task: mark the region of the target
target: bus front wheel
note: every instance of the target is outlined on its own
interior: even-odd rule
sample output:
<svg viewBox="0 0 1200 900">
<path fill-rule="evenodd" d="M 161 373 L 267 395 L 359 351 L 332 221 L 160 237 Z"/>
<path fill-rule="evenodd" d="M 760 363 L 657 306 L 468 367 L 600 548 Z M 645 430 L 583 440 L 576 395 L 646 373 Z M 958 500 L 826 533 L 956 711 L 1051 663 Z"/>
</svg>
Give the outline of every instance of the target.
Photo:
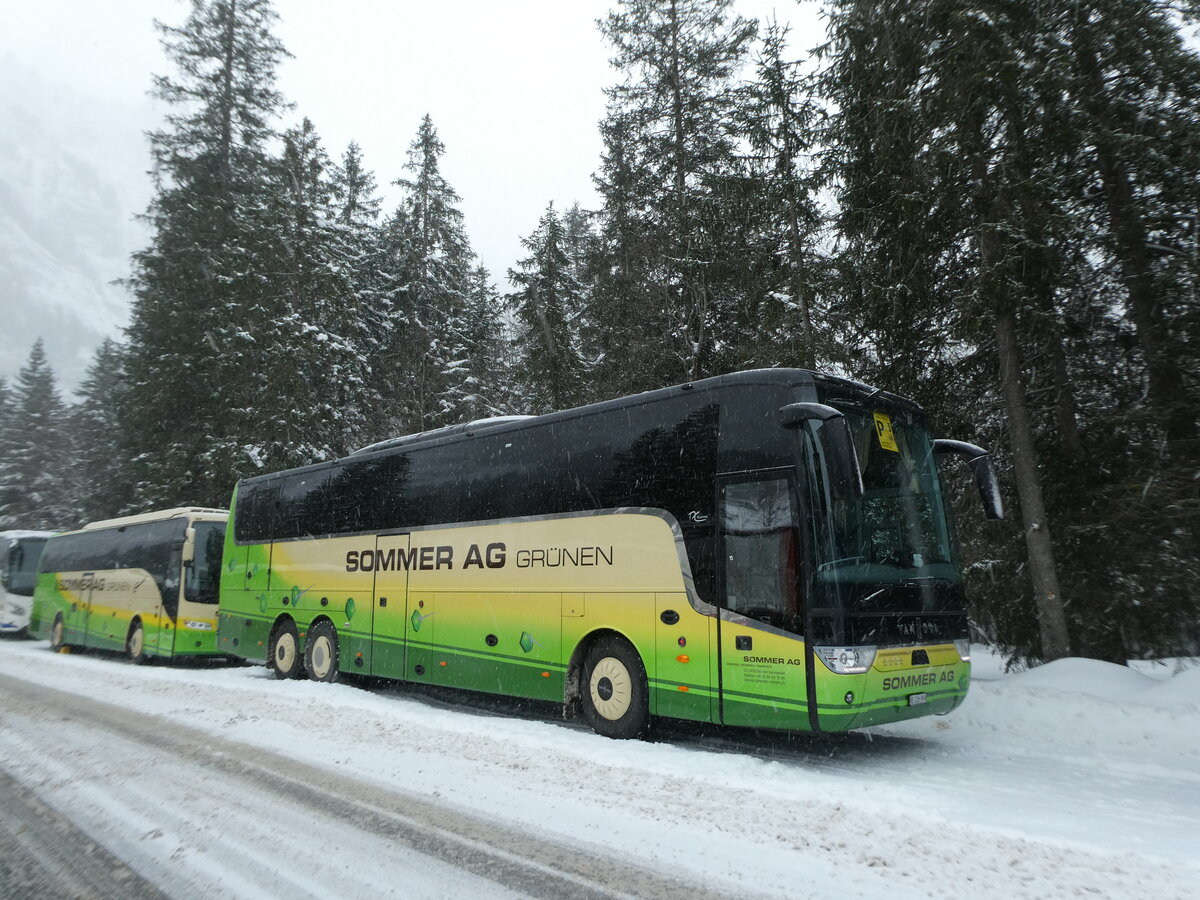
<svg viewBox="0 0 1200 900">
<path fill-rule="evenodd" d="M 141 620 L 135 620 L 131 627 L 126 643 L 126 651 L 131 662 L 136 665 L 141 665 L 147 661 L 147 656 L 145 650 L 145 639 L 143 626 Z"/>
<path fill-rule="evenodd" d="M 278 679 L 294 679 L 303 675 L 303 663 L 299 648 L 298 632 L 294 623 L 288 619 L 276 626 L 271 638 L 269 657 L 271 667 Z"/>
<path fill-rule="evenodd" d="M 648 692 L 644 667 L 635 649 L 624 639 L 614 636 L 605 636 L 593 643 L 586 655 L 582 674 L 583 682 L 581 686 L 582 704 L 585 717 L 597 733 L 611 738 L 626 739 L 644 736 L 649 727 Z"/>
<path fill-rule="evenodd" d="M 50 634 L 50 649 L 55 652 L 60 651 L 64 646 L 64 623 L 61 613 L 56 616 Z"/>
<path fill-rule="evenodd" d="M 327 621 L 320 621 L 309 630 L 305 652 L 305 665 L 309 678 L 314 681 L 331 683 L 336 681 L 339 673 L 338 662 L 338 641 L 335 628 Z"/>
</svg>

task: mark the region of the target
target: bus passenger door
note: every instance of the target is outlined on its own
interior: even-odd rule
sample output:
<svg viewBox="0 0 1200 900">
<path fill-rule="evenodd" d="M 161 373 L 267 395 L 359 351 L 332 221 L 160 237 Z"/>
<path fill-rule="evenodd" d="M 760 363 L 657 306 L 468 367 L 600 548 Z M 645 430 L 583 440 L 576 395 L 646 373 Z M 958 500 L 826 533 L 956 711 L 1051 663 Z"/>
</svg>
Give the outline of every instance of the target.
<svg viewBox="0 0 1200 900">
<path fill-rule="evenodd" d="M 374 571 L 374 604 L 372 626 L 371 674 L 388 678 L 428 681 L 428 667 L 410 654 L 406 638 L 411 629 L 409 618 L 408 568 L 407 563 L 410 541 L 408 534 L 378 536 L 376 540 L 374 554 L 370 559 L 363 559 L 372 551 L 363 551 L 359 557 L 359 568 Z M 416 665 L 421 665 L 421 672 L 413 671 Z"/>
<path fill-rule="evenodd" d="M 164 609 L 163 596 L 154 578 L 138 576 L 133 579 L 131 602 L 134 609 L 140 610 L 137 614 L 143 621 L 143 637 L 146 650 L 163 655 L 170 655 L 174 648 L 175 631 L 166 627 L 171 621 L 164 622 Z"/>
<path fill-rule="evenodd" d="M 719 481 L 719 619 L 716 624 L 719 658 L 721 722 L 732 725 L 781 729 L 808 729 L 804 644 L 801 635 L 804 619 L 800 593 L 799 521 L 794 476 L 790 468 L 743 473 Z"/>
</svg>

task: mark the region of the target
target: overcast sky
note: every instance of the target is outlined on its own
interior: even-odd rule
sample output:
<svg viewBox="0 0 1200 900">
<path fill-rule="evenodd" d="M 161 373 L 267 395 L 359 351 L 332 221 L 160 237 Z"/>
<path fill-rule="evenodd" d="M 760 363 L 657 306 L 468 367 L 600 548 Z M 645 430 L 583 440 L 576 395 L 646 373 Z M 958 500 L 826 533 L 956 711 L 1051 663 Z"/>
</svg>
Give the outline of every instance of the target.
<svg viewBox="0 0 1200 900">
<path fill-rule="evenodd" d="M 295 58 L 283 64 L 279 87 L 297 106 L 294 114 L 311 118 L 331 155 L 338 158 L 349 140 L 358 140 L 391 205 L 397 194 L 387 184 L 398 177 L 423 114 L 429 112 L 447 149 L 442 171 L 462 197 L 468 235 L 495 280 L 504 288 L 505 270 L 520 257 L 520 237 L 532 231 L 547 203 L 596 205 L 591 176 L 602 152 L 596 124 L 604 115 L 603 89 L 618 77 L 608 65 L 609 50 L 594 24 L 614 3 L 603 0 L 276 0 L 279 36 Z M 171 74 L 151 21 L 182 24 L 191 4 L 182 0 L 14 0 L 5 4 L 0 52 L 78 91 L 137 106 L 143 103 L 152 73 Z M 817 4 L 767 0 L 737 0 L 740 14 L 762 18 L 773 14 L 794 24 L 794 46 L 808 48 L 820 39 Z"/>
</svg>

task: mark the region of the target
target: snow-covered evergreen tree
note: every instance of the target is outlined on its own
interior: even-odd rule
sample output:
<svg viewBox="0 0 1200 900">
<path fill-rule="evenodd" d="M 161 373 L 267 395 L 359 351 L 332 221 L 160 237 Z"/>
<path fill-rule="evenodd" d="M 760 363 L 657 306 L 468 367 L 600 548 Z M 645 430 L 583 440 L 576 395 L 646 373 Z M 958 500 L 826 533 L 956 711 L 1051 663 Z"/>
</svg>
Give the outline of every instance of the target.
<svg viewBox="0 0 1200 900">
<path fill-rule="evenodd" d="M 577 279 L 575 262 L 567 255 L 568 239 L 552 202 L 541 218 L 535 231 L 521 242 L 529 255 L 509 271 L 509 280 L 517 289 L 507 297 L 508 307 L 514 314 L 519 357 L 517 377 L 530 404 L 530 411 L 541 413 L 570 407 L 582 401 L 583 367 L 579 350 L 579 338 L 572 321 L 575 313 L 582 305 L 582 287 Z"/>
<path fill-rule="evenodd" d="M 276 17 L 269 0 L 194 0 L 187 20 L 180 28 L 158 24 L 167 55 L 177 74 L 155 78 L 155 95 L 168 104 L 165 126 L 150 135 L 157 189 L 146 216 L 153 232 L 150 246 L 135 255 L 130 283 L 135 296 L 128 334 L 129 398 L 122 421 L 138 471 L 137 503 L 149 507 L 196 503 L 213 506 L 227 504 L 235 479 L 264 465 L 263 450 L 292 437 L 275 429 L 279 422 L 261 414 L 276 373 L 271 370 L 276 296 L 270 287 L 278 242 L 269 214 L 274 165 L 269 151 L 276 134 L 272 123 L 286 106 L 275 86 L 276 65 L 288 54 L 272 32 Z"/>
<path fill-rule="evenodd" d="M 624 75 L 624 81 L 608 90 L 608 113 L 602 131 L 607 151 L 597 181 L 604 203 L 606 264 L 589 317 L 597 333 L 601 379 L 625 392 L 699 377 L 712 372 L 722 336 L 713 329 L 735 299 L 713 282 L 713 272 L 726 258 L 726 247 L 714 238 L 713 226 L 723 220 L 722 188 L 736 161 L 736 139 L 730 128 L 736 74 L 749 49 L 757 23 L 732 14 L 732 0 L 622 0 L 599 26 L 616 50 L 611 63 Z"/>
<path fill-rule="evenodd" d="M 1195 200 L 1200 171 L 1193 133 L 1200 124 L 1200 58 L 1181 41 L 1175 11 L 1154 3 L 1013 3 L 984 11 L 947 1 L 846 0 L 832 4 L 823 91 L 834 113 L 828 133 L 831 184 L 838 190 L 840 251 L 831 292 L 833 310 L 865 377 L 916 396 L 940 419 L 997 446 L 1009 469 L 1022 528 L 984 534 L 965 518 L 971 554 L 991 560 L 988 578 L 977 581 L 975 621 L 1014 654 L 1052 659 L 1070 652 L 1123 662 L 1138 653 L 1182 652 L 1196 640 L 1197 594 L 1200 530 L 1192 453 L 1196 430 L 1196 330 L 1185 296 L 1194 292 Z"/>
<path fill-rule="evenodd" d="M 813 368 L 819 355 L 815 317 L 825 265 L 817 248 L 823 217 L 817 201 L 816 143 L 821 115 L 808 80 L 801 73 L 800 63 L 788 58 L 787 27 L 771 21 L 756 52 L 754 77 L 743 87 L 734 117 L 749 148 L 742 172 L 728 182 L 729 213 L 720 221 L 720 232 L 736 250 L 734 270 L 741 297 L 731 339 L 734 364 L 740 368 L 782 364 Z M 821 343 L 827 349 L 830 342 L 828 335 Z"/>
<path fill-rule="evenodd" d="M 396 404 L 395 431 L 419 431 L 458 421 L 468 413 L 462 405 L 472 393 L 468 380 L 465 318 L 475 262 L 458 205 L 461 199 L 440 172 L 440 161 L 446 150 L 429 115 L 425 116 L 409 151 L 405 168 L 410 175 L 396 182 L 406 193 L 386 227 L 386 244 L 392 281 L 389 296 L 391 323 L 390 345 L 385 357 L 391 371 L 384 373 L 388 391 L 384 398 Z"/>
<path fill-rule="evenodd" d="M 46 358 L 43 341 L 39 338 L 35 343 L 26 364 L 20 371 L 12 390 L 12 401 L 6 427 L 0 435 L 0 508 L 6 527 L 59 531 L 76 525 L 77 513 L 69 482 L 68 437 L 66 430 L 66 409 L 59 394 L 54 374 Z"/>
<path fill-rule="evenodd" d="M 13 403 L 12 392 L 8 385 L 7 379 L 0 375 L 0 531 L 11 526 L 7 510 L 7 495 L 3 488 L 6 483 L 6 473 L 9 467 L 11 451 L 8 444 L 10 424 L 13 420 Z"/>
<path fill-rule="evenodd" d="M 269 275 L 271 316 L 264 322 L 258 358 L 265 375 L 265 391 L 258 408 L 256 432 L 263 441 L 256 454 L 275 468 L 298 465 L 342 455 L 364 432 L 364 415 L 370 395 L 368 365 L 363 349 L 357 269 L 348 264 L 355 251 L 343 244 L 348 232 L 338 219 L 345 210 L 338 200 L 331 164 L 309 119 L 304 119 L 301 125 L 286 132 L 270 205 L 270 220 L 275 223 L 277 261 Z"/>
<path fill-rule="evenodd" d="M 520 411 L 512 389 L 512 367 L 507 352 L 507 340 L 501 315 L 503 304 L 487 269 L 480 265 L 471 271 L 466 307 L 461 321 L 464 329 L 461 338 L 465 353 L 465 376 L 457 388 L 461 391 L 457 406 L 463 420 L 473 420 Z"/>
<path fill-rule="evenodd" d="M 358 416 L 346 422 L 346 440 L 351 445 L 364 445 L 391 434 L 391 424 L 383 410 L 382 396 L 375 377 L 376 369 L 387 371 L 385 354 L 389 344 L 390 311 L 389 292 L 390 278 L 386 272 L 387 252 L 384 229 L 380 220 L 382 202 L 378 195 L 375 174 L 365 167 L 361 148 L 352 141 L 330 175 L 336 212 L 335 224 L 327 251 L 331 264 L 351 280 L 345 323 L 345 336 L 357 357 L 355 364 L 364 380 L 354 392 Z"/>
<path fill-rule="evenodd" d="M 133 477 L 126 454 L 121 422 L 121 409 L 127 401 L 127 385 L 124 347 L 107 338 L 97 350 L 79 389 L 80 401 L 70 412 L 71 479 L 82 523 L 119 516 L 131 509 Z"/>
</svg>

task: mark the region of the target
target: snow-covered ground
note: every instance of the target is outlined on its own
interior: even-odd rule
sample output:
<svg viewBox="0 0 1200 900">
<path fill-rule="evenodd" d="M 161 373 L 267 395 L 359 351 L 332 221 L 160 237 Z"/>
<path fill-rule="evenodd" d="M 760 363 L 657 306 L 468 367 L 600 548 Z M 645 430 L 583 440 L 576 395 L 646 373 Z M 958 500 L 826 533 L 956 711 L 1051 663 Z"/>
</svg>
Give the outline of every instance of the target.
<svg viewBox="0 0 1200 900">
<path fill-rule="evenodd" d="M 264 668 L 135 667 L 110 656 L 50 653 L 44 642 L 2 641 L 0 648 L 0 768 L 145 878 L 173 896 L 301 896 L 322 886 L 297 874 L 295 858 L 340 861 L 353 876 L 341 892 L 410 897 L 478 894 L 481 867 L 456 872 L 445 856 L 425 863 L 331 813 L 329 823 L 274 821 L 289 814 L 241 798 L 215 774 L 213 760 L 240 757 L 266 768 L 327 773 L 333 785 L 377 785 L 381 805 L 428 807 L 489 822 L 534 842 L 572 847 L 614 867 L 656 873 L 660 882 L 734 896 L 927 897 L 945 892 L 976 897 L 1195 897 L 1200 895 L 1200 667 L 1145 666 L 1139 671 L 1087 660 L 1065 660 L 1025 672 L 1004 675 L 996 660 L 978 652 L 970 698 L 956 713 L 837 738 L 767 735 L 673 726 L 655 743 L 608 741 L 539 707 L 527 718 L 472 703 L 461 707 L 405 686 L 378 689 L 274 680 Z M 211 739 L 210 758 L 178 753 L 180 771 L 154 775 L 162 790 L 146 788 L 148 766 L 135 743 L 74 713 L 33 711 L 47 705 L 34 686 L 105 701 L 171 728 L 184 726 Z M 15 703 L 23 684 L 29 682 L 30 704 Z M 630 879 L 628 894 L 655 894 Z M 246 874 L 253 866 L 270 874 L 258 879 Z"/>
</svg>

